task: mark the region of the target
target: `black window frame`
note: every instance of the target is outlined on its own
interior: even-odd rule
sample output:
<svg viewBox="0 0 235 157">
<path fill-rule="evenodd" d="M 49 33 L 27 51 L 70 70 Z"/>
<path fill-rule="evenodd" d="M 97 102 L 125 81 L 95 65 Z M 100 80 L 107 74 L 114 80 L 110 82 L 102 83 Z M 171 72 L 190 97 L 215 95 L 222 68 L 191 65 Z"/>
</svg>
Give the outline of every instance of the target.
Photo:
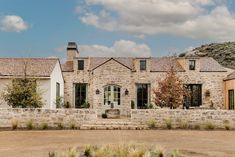
<svg viewBox="0 0 235 157">
<path fill-rule="evenodd" d="M 230 89 L 230 90 L 228 90 L 228 108 L 229 110 L 234 110 L 234 106 L 235 106 L 235 104 L 234 104 L 234 89 Z M 232 96 L 231 98 L 230 96 Z M 231 102 L 231 100 L 233 101 Z M 231 94 L 231 95 L 230 94 Z M 232 104 L 231 104 L 232 103 Z"/>
<path fill-rule="evenodd" d="M 78 70 L 84 70 L 84 60 L 78 60 L 77 62 L 78 64 L 78 68 L 77 66 Z"/>
<path fill-rule="evenodd" d="M 189 60 L 189 70 L 195 70 L 196 68 L 196 60 Z"/>
<path fill-rule="evenodd" d="M 188 91 L 190 94 L 191 95 L 184 98 L 185 99 L 184 102 L 185 106 L 190 107 L 200 107 L 202 104 L 202 84 L 186 84 L 185 86 Z M 197 90 L 194 90 L 195 89 Z M 199 103 L 196 103 L 197 102 Z"/>
<path fill-rule="evenodd" d="M 141 60 L 139 61 L 140 65 L 140 71 L 146 71 L 147 67 L 147 63 L 146 60 Z"/>
<path fill-rule="evenodd" d="M 60 83 L 58 82 L 56 82 L 56 98 L 60 97 Z"/>
</svg>

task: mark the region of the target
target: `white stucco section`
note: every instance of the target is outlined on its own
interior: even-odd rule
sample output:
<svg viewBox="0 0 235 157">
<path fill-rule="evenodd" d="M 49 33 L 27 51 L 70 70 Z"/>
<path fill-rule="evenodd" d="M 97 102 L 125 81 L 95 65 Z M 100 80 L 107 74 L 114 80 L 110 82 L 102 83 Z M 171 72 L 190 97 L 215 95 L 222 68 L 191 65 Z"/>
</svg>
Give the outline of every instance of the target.
<svg viewBox="0 0 235 157">
<path fill-rule="evenodd" d="M 52 109 L 56 108 L 56 103 L 55 105 L 56 97 L 56 83 L 59 83 L 60 85 L 60 96 L 63 97 L 64 97 L 64 81 L 60 65 L 59 61 L 58 61 L 55 66 L 51 74 L 50 85 L 51 90 L 50 91 L 50 105 L 51 103 L 50 108 Z M 48 87 L 49 89 L 49 86 Z"/>
</svg>

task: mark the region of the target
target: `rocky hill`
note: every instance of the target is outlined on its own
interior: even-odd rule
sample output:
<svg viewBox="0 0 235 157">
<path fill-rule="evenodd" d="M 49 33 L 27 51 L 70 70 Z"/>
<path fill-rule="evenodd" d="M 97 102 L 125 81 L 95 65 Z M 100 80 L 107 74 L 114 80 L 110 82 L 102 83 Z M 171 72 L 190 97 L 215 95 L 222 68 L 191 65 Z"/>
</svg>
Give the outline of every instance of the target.
<svg viewBox="0 0 235 157">
<path fill-rule="evenodd" d="M 221 64 L 226 67 L 235 69 L 235 42 L 226 42 L 224 43 L 215 43 L 203 45 L 194 49 L 191 51 L 184 54 L 181 54 L 182 57 L 182 55 L 191 56 L 195 56 L 206 57 L 204 56 L 212 57 L 216 60 Z"/>
</svg>

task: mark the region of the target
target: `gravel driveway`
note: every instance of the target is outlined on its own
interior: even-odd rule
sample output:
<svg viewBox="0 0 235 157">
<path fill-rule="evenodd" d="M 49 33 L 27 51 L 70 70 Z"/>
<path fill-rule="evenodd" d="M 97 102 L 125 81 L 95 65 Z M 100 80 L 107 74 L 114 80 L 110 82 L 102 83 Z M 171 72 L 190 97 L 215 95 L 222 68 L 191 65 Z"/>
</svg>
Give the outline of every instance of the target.
<svg viewBox="0 0 235 157">
<path fill-rule="evenodd" d="M 157 146 L 169 151 L 173 149 L 178 149 L 184 156 L 197 157 L 230 157 L 235 156 L 235 131 L 192 131 L 170 130 L 125 130 L 127 131 L 119 130 L 75 130 L 73 131 L 66 130 L 62 131 L 0 131 L 0 157 L 48 157 L 48 151 L 63 151 L 71 147 L 77 147 L 81 148 L 87 145 L 117 144 L 118 143 L 134 143 L 143 144 L 151 146 Z"/>
</svg>

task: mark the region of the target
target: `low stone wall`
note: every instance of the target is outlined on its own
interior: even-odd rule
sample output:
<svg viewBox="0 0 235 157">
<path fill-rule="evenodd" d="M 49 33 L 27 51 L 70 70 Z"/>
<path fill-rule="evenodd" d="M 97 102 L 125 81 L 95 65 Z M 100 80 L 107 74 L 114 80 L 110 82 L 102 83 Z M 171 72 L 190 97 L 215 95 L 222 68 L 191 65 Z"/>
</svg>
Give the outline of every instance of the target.
<svg viewBox="0 0 235 157">
<path fill-rule="evenodd" d="M 12 121 L 17 119 L 19 127 L 26 127 L 26 125 L 31 119 L 35 127 L 39 126 L 43 123 L 47 123 L 49 127 L 57 127 L 59 123 L 60 124 L 64 125 L 62 126 L 68 127 L 72 123 L 78 126 L 87 122 L 88 121 L 92 121 L 97 119 L 97 111 L 92 109 L 20 109 L 22 108 L 17 109 L 7 108 L 9 109 L 4 108 L 0 108 L 0 128 L 4 128 L 11 127 Z"/>
<path fill-rule="evenodd" d="M 207 124 L 210 123 L 214 125 L 218 128 L 224 128 L 225 122 L 227 125 L 228 123 L 231 128 L 235 129 L 235 111 L 223 110 L 201 110 L 197 109 L 193 110 L 183 110 L 157 109 L 149 109 L 145 110 L 131 110 L 131 120 L 132 122 L 136 122 L 141 124 L 145 124 L 149 122 L 150 121 L 154 120 L 158 126 L 162 126 L 166 125 L 166 121 L 170 121 L 172 122 L 172 126 L 176 128 L 180 126 L 183 122 L 187 122 L 189 126 L 194 127 L 195 125 L 199 125 L 202 126 Z"/>
</svg>

